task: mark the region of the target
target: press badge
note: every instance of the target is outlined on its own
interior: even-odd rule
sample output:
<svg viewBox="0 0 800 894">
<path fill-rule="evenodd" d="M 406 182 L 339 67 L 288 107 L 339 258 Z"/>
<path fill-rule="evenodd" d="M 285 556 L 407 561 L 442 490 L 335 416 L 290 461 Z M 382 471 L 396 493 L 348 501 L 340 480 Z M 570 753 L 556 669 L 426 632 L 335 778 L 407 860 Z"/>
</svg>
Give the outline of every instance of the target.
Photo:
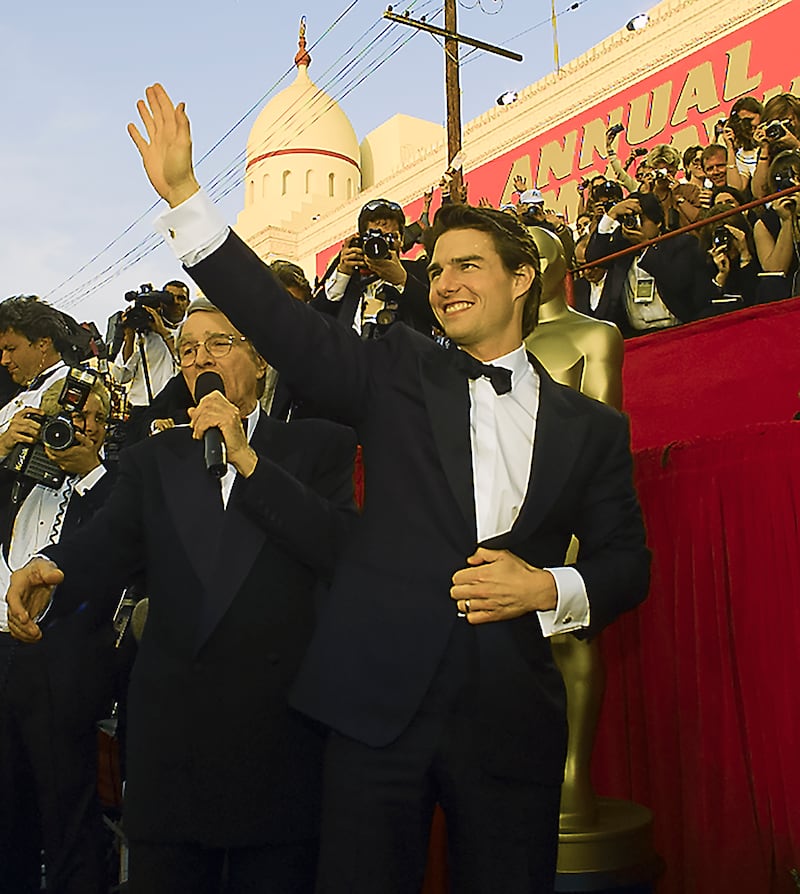
<svg viewBox="0 0 800 894">
<path fill-rule="evenodd" d="M 639 304 L 651 304 L 655 296 L 655 282 L 654 278 L 646 274 L 637 266 L 636 273 L 636 284 L 634 296 L 634 303 Z"/>
</svg>

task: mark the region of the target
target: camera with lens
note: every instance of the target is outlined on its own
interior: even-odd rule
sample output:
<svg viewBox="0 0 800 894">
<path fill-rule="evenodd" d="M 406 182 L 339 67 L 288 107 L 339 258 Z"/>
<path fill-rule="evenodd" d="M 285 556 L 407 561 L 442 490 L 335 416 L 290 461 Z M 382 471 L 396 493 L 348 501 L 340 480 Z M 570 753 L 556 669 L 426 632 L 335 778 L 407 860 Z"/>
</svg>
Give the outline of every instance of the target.
<svg viewBox="0 0 800 894">
<path fill-rule="evenodd" d="M 715 228 L 712 235 L 712 245 L 715 249 L 721 247 L 727 249 L 729 248 L 731 241 L 731 234 L 727 227 L 720 225 Z"/>
<path fill-rule="evenodd" d="M 638 213 L 627 213 L 620 216 L 619 221 L 622 226 L 632 229 L 639 229 L 641 226 L 641 215 Z"/>
<path fill-rule="evenodd" d="M 5 461 L 6 468 L 25 478 L 52 488 L 61 487 L 66 473 L 46 455 L 45 447 L 59 452 L 77 444 L 76 429 L 71 416 L 83 409 L 97 377 L 95 373 L 84 369 L 70 368 L 58 399 L 59 411 L 55 416 L 31 411 L 28 416 L 41 424 L 38 440 L 32 444 L 17 443 Z"/>
<path fill-rule="evenodd" d="M 369 260 L 384 260 L 389 258 L 394 245 L 393 237 L 385 233 L 378 229 L 369 229 L 354 243 L 361 248 L 365 256 Z"/>
<path fill-rule="evenodd" d="M 151 283 L 142 284 L 138 291 L 130 291 L 125 293 L 125 300 L 133 302 L 133 306 L 125 313 L 124 325 L 140 333 L 148 332 L 152 327 L 153 321 L 146 308 L 150 308 L 159 312 L 174 299 L 170 292 L 154 290 Z"/>
<path fill-rule="evenodd" d="M 524 206 L 524 210 L 520 216 L 521 221 L 525 224 L 532 225 L 541 223 L 544 218 L 544 205 L 540 203 L 532 203 Z"/>
<path fill-rule="evenodd" d="M 769 141 L 777 141 L 784 137 L 788 132 L 787 124 L 790 122 L 784 120 L 775 120 L 767 124 L 764 130 L 765 135 Z"/>
<path fill-rule="evenodd" d="M 611 180 L 607 180 L 594 186 L 591 193 L 591 198 L 594 204 L 604 210 L 608 210 L 623 199 L 623 192 L 621 186 L 617 183 Z"/>
</svg>

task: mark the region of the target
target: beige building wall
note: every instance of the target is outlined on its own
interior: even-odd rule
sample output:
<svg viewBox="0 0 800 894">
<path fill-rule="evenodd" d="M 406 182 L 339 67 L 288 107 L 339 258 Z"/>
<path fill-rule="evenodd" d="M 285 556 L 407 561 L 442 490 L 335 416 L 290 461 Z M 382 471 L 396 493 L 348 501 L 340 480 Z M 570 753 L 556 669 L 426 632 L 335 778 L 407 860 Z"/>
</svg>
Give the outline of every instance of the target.
<svg viewBox="0 0 800 894">
<path fill-rule="evenodd" d="M 633 32 L 622 29 L 561 69 L 521 91 L 518 100 L 510 106 L 495 106 L 463 127 L 465 175 L 469 181 L 469 171 L 545 132 L 553 126 L 639 82 L 654 73 L 793 0 L 664 0 L 649 11 L 650 23 L 643 31 Z M 245 208 L 235 229 L 267 260 L 280 256 L 299 262 L 313 282 L 317 255 L 353 231 L 360 206 L 372 198 L 386 196 L 405 205 L 419 198 L 425 190 L 438 181 L 447 164 L 445 134 L 439 126 L 397 115 L 365 137 L 359 160 L 365 188 L 356 197 L 331 202 L 317 220 L 310 220 L 312 214 L 276 219 L 275 208 L 265 203 Z"/>
</svg>

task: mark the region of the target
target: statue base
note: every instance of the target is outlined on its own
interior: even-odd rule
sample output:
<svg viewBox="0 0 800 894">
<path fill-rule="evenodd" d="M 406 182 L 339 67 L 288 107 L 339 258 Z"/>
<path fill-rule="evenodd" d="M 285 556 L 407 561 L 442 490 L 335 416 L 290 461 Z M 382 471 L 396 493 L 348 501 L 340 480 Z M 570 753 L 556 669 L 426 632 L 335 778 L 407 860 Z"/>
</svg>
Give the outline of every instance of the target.
<svg viewBox="0 0 800 894">
<path fill-rule="evenodd" d="M 663 872 L 663 862 L 655 852 L 652 841 L 652 812 L 646 808 L 631 802 L 605 798 L 597 798 L 597 822 L 590 827 L 577 831 L 560 832 L 555 891 L 560 892 L 649 891 L 648 885 Z"/>
</svg>

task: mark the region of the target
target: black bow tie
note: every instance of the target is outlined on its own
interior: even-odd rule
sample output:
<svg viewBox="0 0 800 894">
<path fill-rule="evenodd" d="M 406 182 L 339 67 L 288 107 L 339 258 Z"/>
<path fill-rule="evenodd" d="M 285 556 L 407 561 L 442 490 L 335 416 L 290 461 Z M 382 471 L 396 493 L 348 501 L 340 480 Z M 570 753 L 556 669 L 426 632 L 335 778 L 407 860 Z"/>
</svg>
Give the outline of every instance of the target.
<svg viewBox="0 0 800 894">
<path fill-rule="evenodd" d="M 472 380 L 484 377 L 488 377 L 497 395 L 501 395 L 511 392 L 512 371 L 503 367 L 484 364 L 463 350 L 453 349 L 454 361 L 459 371 Z"/>
</svg>

